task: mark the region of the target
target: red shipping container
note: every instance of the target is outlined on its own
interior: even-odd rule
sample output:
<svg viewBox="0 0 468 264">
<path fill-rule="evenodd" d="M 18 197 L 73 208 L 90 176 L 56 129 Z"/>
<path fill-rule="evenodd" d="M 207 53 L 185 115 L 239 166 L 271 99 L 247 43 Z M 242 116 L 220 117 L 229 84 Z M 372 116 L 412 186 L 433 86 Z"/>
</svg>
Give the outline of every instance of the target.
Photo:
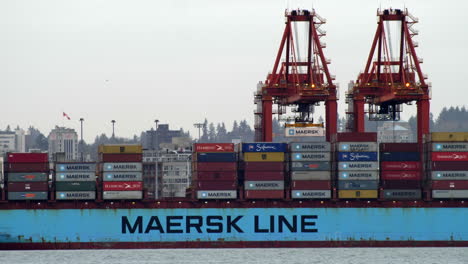
<svg viewBox="0 0 468 264">
<path fill-rule="evenodd" d="M 140 152 L 140 154 L 127 154 L 121 153 L 123 154 L 115 154 L 101 153 L 99 158 L 101 162 L 142 162 L 143 156 Z"/>
<path fill-rule="evenodd" d="M 103 190 L 106 191 L 138 191 L 143 189 L 143 185 L 141 181 L 127 181 L 123 182 L 103 182 Z"/>
<path fill-rule="evenodd" d="M 237 171 L 237 163 L 235 162 L 194 162 L 193 164 L 192 162 L 193 170 L 196 171 L 215 171 L 219 172 L 224 171 Z"/>
<path fill-rule="evenodd" d="M 434 161 L 468 161 L 468 153 L 466 152 L 432 152 L 431 155 L 431 160 Z"/>
<path fill-rule="evenodd" d="M 244 176 L 244 180 L 249 181 L 260 181 L 264 180 L 279 181 L 284 181 L 285 177 L 283 171 L 245 171 Z"/>
<path fill-rule="evenodd" d="M 383 161 L 385 162 L 381 162 L 380 166 L 382 171 L 386 170 L 389 171 L 393 170 L 397 171 L 406 170 L 418 170 L 422 167 L 420 161 Z"/>
<path fill-rule="evenodd" d="M 381 143 L 380 146 L 380 152 L 418 152 L 420 151 L 418 143 Z"/>
<path fill-rule="evenodd" d="M 285 162 L 245 162 L 244 165 L 244 170 L 247 171 L 264 171 L 262 172 L 269 171 L 284 171 L 285 166 Z"/>
<path fill-rule="evenodd" d="M 49 163 L 6 163 L 5 166 L 5 171 L 8 172 L 44 172 L 48 173 L 49 171 Z"/>
<path fill-rule="evenodd" d="M 466 161 L 432 161 L 431 164 L 431 168 L 434 172 L 435 170 L 439 171 L 467 171 L 468 169 L 468 162 Z"/>
<path fill-rule="evenodd" d="M 309 180 L 298 180 L 296 181 L 292 181 L 291 188 L 294 190 L 330 190 L 331 188 L 331 181 L 327 181 L 319 180 L 315 181 Z"/>
<path fill-rule="evenodd" d="M 8 191 L 11 192 L 37 192 L 48 191 L 48 182 L 9 182 L 8 185 Z"/>
<path fill-rule="evenodd" d="M 384 180 L 421 180 L 421 172 L 419 171 L 409 171 L 404 170 L 406 171 L 381 171 L 381 179 Z"/>
<path fill-rule="evenodd" d="M 48 161 L 48 154 L 46 153 L 7 153 L 6 158 L 6 162 L 11 163 L 47 163 Z"/>
<path fill-rule="evenodd" d="M 237 171 L 220 172 L 210 171 L 197 171 L 192 174 L 192 179 L 194 180 L 211 181 L 222 180 L 220 181 L 226 180 L 230 181 L 228 180 L 234 181 L 232 180 L 237 180 Z"/>
<path fill-rule="evenodd" d="M 197 189 L 202 190 L 236 190 L 238 185 L 236 180 L 234 181 L 199 181 L 193 182 L 193 186 L 196 186 Z"/>
<path fill-rule="evenodd" d="M 457 180 L 451 181 L 444 180 L 440 181 L 432 181 L 432 189 L 443 190 L 448 190 L 452 189 L 459 190 L 468 190 L 468 181 L 461 180 Z"/>
<path fill-rule="evenodd" d="M 248 190 L 244 192 L 246 200 L 247 199 L 284 199 L 284 190 Z"/>
<path fill-rule="evenodd" d="M 194 146 L 194 152 L 234 152 L 234 144 L 232 143 L 195 143 Z"/>
<path fill-rule="evenodd" d="M 385 181 L 381 181 L 381 184 L 382 188 L 387 189 L 420 189 L 422 186 L 421 181 L 413 180 L 387 180 Z"/>
<path fill-rule="evenodd" d="M 337 133 L 337 142 L 377 142 L 377 133 L 371 132 L 347 132 L 343 133 Z"/>
</svg>

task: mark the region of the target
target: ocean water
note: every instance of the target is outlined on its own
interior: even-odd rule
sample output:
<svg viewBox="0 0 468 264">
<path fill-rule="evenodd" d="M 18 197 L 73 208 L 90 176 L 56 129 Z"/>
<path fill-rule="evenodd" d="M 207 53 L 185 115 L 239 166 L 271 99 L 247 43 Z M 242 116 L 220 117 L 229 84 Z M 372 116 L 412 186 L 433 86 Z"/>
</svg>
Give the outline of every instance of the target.
<svg viewBox="0 0 468 264">
<path fill-rule="evenodd" d="M 356 264 L 380 264 L 384 263 L 413 264 L 468 264 L 468 248 L 324 248 L 309 248 L 305 249 L 285 248 L 273 249 L 165 249 L 143 250 L 57 250 L 35 251 L 0 251 L 0 263 L 24 264 L 81 263 L 119 264 L 172 263 L 184 263 L 199 264 L 221 263 L 228 264 L 233 263 L 246 264 L 251 263 L 286 264 L 323 264 L 339 264 L 343 263 Z"/>
</svg>

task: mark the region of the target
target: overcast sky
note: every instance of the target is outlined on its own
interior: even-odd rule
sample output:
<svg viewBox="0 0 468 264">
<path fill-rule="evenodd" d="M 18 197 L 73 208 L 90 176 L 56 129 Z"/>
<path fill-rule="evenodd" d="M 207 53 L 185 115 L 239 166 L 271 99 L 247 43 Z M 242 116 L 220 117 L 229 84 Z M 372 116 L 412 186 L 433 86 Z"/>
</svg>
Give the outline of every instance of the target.
<svg viewBox="0 0 468 264">
<path fill-rule="evenodd" d="M 466 1 L 336 1 L 325 0 L 315 1 L 240 1 L 198 0 L 189 1 L 55 0 L 0 0 L 0 85 L 1 89 L 0 130 L 8 125 L 25 127 L 32 124 L 47 135 L 56 124 L 79 129 L 79 117 L 85 118 L 85 138 L 88 142 L 101 133 L 111 134 L 111 120 L 116 119 L 116 135 L 128 137 L 154 126 L 154 120 L 159 119 L 161 123 L 170 123 L 173 129 L 185 128 L 191 130 L 192 135 L 197 135 L 192 123 L 203 121 L 205 117 L 214 122 L 225 121 L 230 128 L 233 120 L 246 119 L 253 125 L 253 93 L 259 80 L 263 81 L 273 65 L 284 26 L 284 8 L 313 8 L 328 21 L 323 27 L 327 32 L 325 55 L 332 60 L 330 67 L 331 73 L 336 75 L 341 88 L 342 100 L 349 80 L 355 80 L 358 73 L 363 70 L 376 27 L 376 10 L 380 7 L 406 8 L 420 20 L 416 27 L 420 33 L 416 38 L 419 43 L 418 56 L 424 58 L 422 69 L 432 83 L 432 97 L 431 110 L 436 116 L 445 105 L 467 105 L 468 93 L 464 78 L 468 76 L 466 44 L 467 38 Z M 414 113 L 415 107 L 405 107 L 404 118 Z M 66 112 L 73 120 L 64 122 L 61 112 Z M 338 103 L 342 114 L 345 108 L 344 99 Z"/>
</svg>

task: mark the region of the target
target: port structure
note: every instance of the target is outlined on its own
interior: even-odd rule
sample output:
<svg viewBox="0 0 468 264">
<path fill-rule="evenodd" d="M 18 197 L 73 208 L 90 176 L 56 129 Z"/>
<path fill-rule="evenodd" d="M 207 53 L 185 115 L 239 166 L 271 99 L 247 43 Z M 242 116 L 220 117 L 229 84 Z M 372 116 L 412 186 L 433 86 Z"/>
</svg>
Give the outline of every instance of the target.
<svg viewBox="0 0 468 264">
<path fill-rule="evenodd" d="M 272 120 L 274 114 L 282 115 L 286 113 L 286 106 L 296 107 L 295 112 L 299 115 L 293 120 L 298 127 L 317 126 L 313 121 L 314 107 L 320 105 L 320 101 L 325 103 L 325 135 L 328 142 L 337 131 L 337 85 L 332 82 L 336 78 L 331 75 L 328 66 L 330 60 L 325 58 L 323 50 L 327 45 L 319 40 L 327 33 L 320 27 L 327 22 L 313 10 L 285 10 L 286 24 L 272 72 L 268 74 L 264 83 L 260 82 L 254 95 L 254 101 L 257 106 L 255 113 L 255 141 L 271 142 L 273 138 Z M 299 44 L 305 50 L 306 57 L 302 59 L 299 52 Z M 273 112 L 273 104 L 278 105 L 278 112 Z M 305 34 L 299 35 L 299 23 Z"/>
<path fill-rule="evenodd" d="M 392 121 L 399 120 L 402 109 L 402 104 L 410 104 L 415 101 L 417 105 L 417 140 L 421 144 L 425 135 L 429 134 L 430 106 L 430 84 L 426 83 L 427 76 L 421 70 L 422 59 L 417 57 L 416 51 L 417 43 L 412 38 L 419 33 L 413 26 L 419 21 L 406 10 L 394 9 L 377 10 L 378 25 L 364 71 L 359 74 L 355 83 L 351 82 L 346 96 L 347 110 L 347 129 L 354 132 L 365 132 L 365 104 L 368 104 L 368 114 L 370 120 L 379 121 Z M 393 37 L 390 33 L 398 32 Z"/>
</svg>

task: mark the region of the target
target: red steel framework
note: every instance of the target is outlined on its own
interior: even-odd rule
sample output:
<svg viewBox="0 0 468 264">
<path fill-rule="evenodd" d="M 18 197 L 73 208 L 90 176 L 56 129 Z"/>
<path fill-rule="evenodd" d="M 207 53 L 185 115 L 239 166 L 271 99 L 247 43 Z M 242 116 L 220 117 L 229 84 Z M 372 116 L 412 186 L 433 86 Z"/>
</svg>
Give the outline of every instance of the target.
<svg viewBox="0 0 468 264">
<path fill-rule="evenodd" d="M 273 104 L 278 104 L 278 115 L 285 114 L 286 106 L 298 106 L 297 112 L 301 113 L 303 118 L 295 121 L 306 122 L 313 106 L 325 101 L 326 115 L 325 124 L 327 141 L 331 136 L 337 132 L 337 97 L 336 86 L 333 82 L 334 77 L 330 73 L 327 65 L 331 62 L 325 58 L 323 51 L 325 44 L 320 42 L 320 38 L 326 35 L 320 28 L 326 21 L 313 10 L 303 10 L 285 11 L 286 25 L 272 72 L 268 75 L 265 83 L 261 84 L 255 96 L 255 101 L 258 106 L 255 125 L 256 135 L 256 141 L 271 142 L 273 138 L 272 119 L 273 113 Z M 306 44 L 307 58 L 302 60 L 298 56 L 297 48 L 294 43 L 300 40 L 294 32 L 296 22 L 306 23 L 307 33 Z M 284 53 L 284 61 L 280 62 Z"/>
<path fill-rule="evenodd" d="M 416 101 L 417 105 L 417 141 L 421 144 L 425 135 L 429 134 L 430 94 L 430 88 L 424 79 L 428 78 L 422 73 L 421 67 L 422 59 L 418 58 L 416 52 L 417 43 L 412 38 L 419 33 L 412 27 L 419 21 L 406 10 L 394 9 L 377 10 L 378 25 L 364 72 L 360 73 L 356 82 L 347 95 L 348 103 L 353 103 L 347 114 L 351 130 L 355 132 L 365 132 L 365 115 L 364 104 L 369 104 L 369 115 L 387 115 L 389 120 L 398 120 L 401 104 Z M 398 54 L 392 57 L 392 43 L 390 37 L 390 22 L 400 22 L 397 36 Z"/>
</svg>

